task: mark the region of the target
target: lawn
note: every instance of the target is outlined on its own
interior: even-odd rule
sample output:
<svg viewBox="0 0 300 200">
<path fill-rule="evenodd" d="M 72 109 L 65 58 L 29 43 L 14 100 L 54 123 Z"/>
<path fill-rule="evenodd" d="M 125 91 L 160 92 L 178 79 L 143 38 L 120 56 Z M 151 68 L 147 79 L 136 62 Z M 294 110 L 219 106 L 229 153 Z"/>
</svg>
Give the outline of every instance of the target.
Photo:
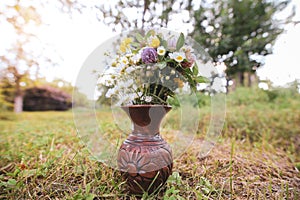
<svg viewBox="0 0 300 200">
<path fill-rule="evenodd" d="M 196 138 L 192 146 L 179 158 L 174 161 L 173 173 L 168 180 L 165 191 L 151 196 L 144 195 L 143 198 L 156 199 L 300 199 L 300 193 L 300 95 L 288 90 L 266 92 L 256 89 L 249 89 L 241 88 L 227 97 L 226 119 L 221 138 L 207 157 L 198 157 L 198 145 L 202 140 L 201 134 Z M 66 112 L 25 112 L 19 115 L 8 113 L 0 113 L 0 199 L 136 199 L 126 194 L 124 183 L 119 172 L 104 165 L 95 160 L 78 138 L 74 124 L 72 111 Z M 199 126 L 199 132 L 203 132 L 210 119 L 210 112 L 205 112 Z M 116 131 L 113 120 L 109 120 L 100 126 L 110 127 L 111 131 Z M 210 110 L 205 107 L 204 104 L 203 110 Z"/>
</svg>

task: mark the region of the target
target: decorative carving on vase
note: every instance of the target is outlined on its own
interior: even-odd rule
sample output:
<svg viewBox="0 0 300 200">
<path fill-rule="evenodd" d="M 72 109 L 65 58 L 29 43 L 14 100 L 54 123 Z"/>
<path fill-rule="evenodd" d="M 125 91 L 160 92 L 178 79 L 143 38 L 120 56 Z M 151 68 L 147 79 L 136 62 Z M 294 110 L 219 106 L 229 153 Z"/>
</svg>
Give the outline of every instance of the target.
<svg viewBox="0 0 300 200">
<path fill-rule="evenodd" d="M 160 135 L 159 130 L 161 121 L 167 112 L 171 110 L 171 106 L 155 105 L 135 105 L 131 106 L 124 106 L 123 109 L 131 119 L 133 126 L 133 131 L 123 143 L 119 149 L 118 160 L 118 167 L 123 172 L 123 176 L 126 180 L 129 193 L 138 195 L 147 192 L 150 194 L 156 191 L 163 186 L 171 173 L 173 164 L 172 153 L 170 146 L 166 142 Z"/>
</svg>

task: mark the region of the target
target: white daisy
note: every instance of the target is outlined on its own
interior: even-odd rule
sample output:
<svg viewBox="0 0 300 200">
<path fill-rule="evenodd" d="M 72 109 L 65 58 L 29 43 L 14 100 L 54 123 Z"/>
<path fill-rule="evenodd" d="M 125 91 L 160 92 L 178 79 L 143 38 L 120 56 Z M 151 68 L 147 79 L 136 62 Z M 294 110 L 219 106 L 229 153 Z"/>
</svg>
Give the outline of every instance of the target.
<svg viewBox="0 0 300 200">
<path fill-rule="evenodd" d="M 169 54 L 170 58 L 175 60 L 176 62 L 180 63 L 181 62 L 186 58 L 185 53 L 181 52 L 173 52 L 175 53 L 171 53 Z"/>
<path fill-rule="evenodd" d="M 125 56 L 120 59 L 121 60 L 121 64 L 126 65 L 129 63 L 128 58 Z"/>
<path fill-rule="evenodd" d="M 162 46 L 161 46 L 157 48 L 157 54 L 161 56 L 164 56 L 166 52 L 165 48 Z"/>
<path fill-rule="evenodd" d="M 107 92 L 105 96 L 107 97 L 105 98 L 110 98 L 114 93 L 115 95 L 116 89 L 114 88 L 110 88 Z"/>
<path fill-rule="evenodd" d="M 132 79 L 127 79 L 129 80 L 124 81 L 122 85 L 123 85 L 124 88 L 129 88 L 131 85 L 132 87 L 133 81 Z"/>
<path fill-rule="evenodd" d="M 141 54 L 139 53 L 134 55 L 129 59 L 135 64 L 139 62 L 141 58 Z"/>
<path fill-rule="evenodd" d="M 126 71 L 127 74 L 129 74 L 135 70 L 133 67 L 127 67 L 125 71 Z"/>
</svg>

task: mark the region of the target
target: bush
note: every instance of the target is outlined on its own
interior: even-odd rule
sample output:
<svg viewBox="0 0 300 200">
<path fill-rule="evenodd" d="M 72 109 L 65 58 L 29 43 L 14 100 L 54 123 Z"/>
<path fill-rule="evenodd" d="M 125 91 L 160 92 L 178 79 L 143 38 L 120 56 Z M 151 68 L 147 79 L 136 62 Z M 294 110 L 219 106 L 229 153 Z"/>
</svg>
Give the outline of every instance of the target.
<svg viewBox="0 0 300 200">
<path fill-rule="evenodd" d="M 251 88 L 239 87 L 233 92 L 229 93 L 227 100 L 228 104 L 235 105 L 249 105 L 264 102 L 269 102 L 269 98 L 267 94 L 261 89 L 257 88 Z"/>
<path fill-rule="evenodd" d="M 3 96 L 2 91 L 0 87 L 0 110 L 1 112 L 8 111 L 12 111 L 13 109 L 13 104 L 5 100 L 4 95 Z"/>
</svg>

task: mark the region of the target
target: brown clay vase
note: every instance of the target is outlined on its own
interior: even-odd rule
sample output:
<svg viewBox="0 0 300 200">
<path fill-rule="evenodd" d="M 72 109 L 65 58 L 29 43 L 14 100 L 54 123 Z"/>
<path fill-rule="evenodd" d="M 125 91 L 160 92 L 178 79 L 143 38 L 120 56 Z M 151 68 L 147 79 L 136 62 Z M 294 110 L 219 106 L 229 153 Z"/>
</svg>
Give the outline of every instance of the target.
<svg viewBox="0 0 300 200">
<path fill-rule="evenodd" d="M 146 192 L 150 194 L 156 191 L 163 186 L 171 173 L 173 164 L 172 154 L 170 146 L 161 138 L 159 131 L 161 122 L 166 113 L 171 110 L 171 106 L 155 105 L 135 105 L 131 106 L 124 106 L 123 109 L 131 119 L 133 126 L 133 131 L 123 143 L 119 149 L 118 158 L 118 167 L 123 173 L 130 194 L 140 195 Z"/>
</svg>

